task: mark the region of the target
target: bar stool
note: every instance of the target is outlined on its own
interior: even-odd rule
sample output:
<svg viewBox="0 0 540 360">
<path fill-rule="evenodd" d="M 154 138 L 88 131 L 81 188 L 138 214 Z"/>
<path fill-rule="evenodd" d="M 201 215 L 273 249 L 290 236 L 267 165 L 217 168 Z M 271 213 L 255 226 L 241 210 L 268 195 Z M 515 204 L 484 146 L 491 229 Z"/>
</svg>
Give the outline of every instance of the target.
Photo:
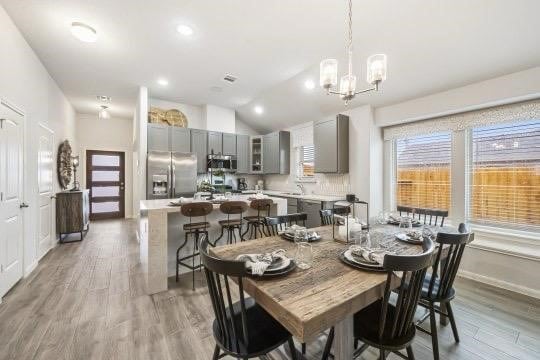
<svg viewBox="0 0 540 360">
<path fill-rule="evenodd" d="M 273 202 L 271 199 L 257 199 L 251 201 L 249 207 L 257 211 L 257 215 L 245 216 L 244 218 L 247 222 L 247 226 L 246 231 L 242 234 L 242 238 L 245 238 L 246 234 L 251 230 L 249 237 L 250 239 L 257 238 L 257 233 L 259 233 L 261 237 L 265 237 L 265 217 L 270 216 L 270 209 Z"/>
<path fill-rule="evenodd" d="M 195 270 L 201 268 L 201 264 L 195 266 L 195 257 L 199 256 L 198 247 L 200 235 L 202 235 L 208 238 L 208 228 L 210 224 L 206 221 L 206 216 L 211 213 L 213 209 L 213 205 L 208 202 L 195 202 L 182 205 L 180 210 L 181 214 L 189 218 L 189 223 L 183 224 L 183 229 L 185 232 L 185 239 L 182 245 L 177 249 L 176 256 L 176 282 L 179 282 L 179 266 L 183 266 L 191 270 L 192 270 L 192 287 L 195 291 Z M 190 235 L 194 241 L 193 242 L 193 251 L 191 255 L 180 257 L 180 250 L 186 246 Z M 204 222 L 193 222 L 193 217 L 204 217 Z M 191 265 L 185 261 L 192 259 Z"/>
<path fill-rule="evenodd" d="M 227 231 L 227 244 L 232 244 L 233 237 L 236 244 L 236 236 L 234 232 L 235 229 L 238 230 L 239 237 L 243 242 L 242 229 L 243 220 L 242 215 L 247 209 L 247 203 L 243 201 L 228 201 L 220 204 L 220 211 L 228 216 L 226 220 L 221 220 L 218 222 L 221 226 L 221 233 L 214 243 L 214 245 L 223 237 L 225 228 Z M 238 219 L 231 219 L 231 215 L 235 215 L 238 214 Z"/>
</svg>

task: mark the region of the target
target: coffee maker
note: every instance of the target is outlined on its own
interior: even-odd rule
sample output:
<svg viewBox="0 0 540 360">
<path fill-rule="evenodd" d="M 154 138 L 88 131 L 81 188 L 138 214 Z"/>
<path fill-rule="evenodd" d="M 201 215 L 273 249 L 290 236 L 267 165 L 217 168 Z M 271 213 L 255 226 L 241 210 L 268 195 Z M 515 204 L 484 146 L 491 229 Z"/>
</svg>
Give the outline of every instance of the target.
<svg viewBox="0 0 540 360">
<path fill-rule="evenodd" d="M 238 178 L 237 181 L 237 190 L 241 191 L 243 190 L 247 190 L 247 186 L 246 179 L 244 178 Z"/>
</svg>

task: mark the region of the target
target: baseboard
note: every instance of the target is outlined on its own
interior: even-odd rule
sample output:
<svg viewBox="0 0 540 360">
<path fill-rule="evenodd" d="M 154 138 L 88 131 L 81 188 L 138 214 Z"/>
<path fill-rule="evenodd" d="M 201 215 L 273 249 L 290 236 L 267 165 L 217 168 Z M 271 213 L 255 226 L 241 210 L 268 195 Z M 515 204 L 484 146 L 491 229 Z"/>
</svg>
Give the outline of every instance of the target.
<svg viewBox="0 0 540 360">
<path fill-rule="evenodd" d="M 533 289 L 505 281 L 467 271 L 459 270 L 458 275 L 460 277 L 476 281 L 489 285 L 528 296 L 540 299 L 540 290 Z"/>
<path fill-rule="evenodd" d="M 28 277 L 37 266 L 38 264 L 38 260 L 35 260 L 25 269 L 23 277 L 25 278 Z"/>
</svg>

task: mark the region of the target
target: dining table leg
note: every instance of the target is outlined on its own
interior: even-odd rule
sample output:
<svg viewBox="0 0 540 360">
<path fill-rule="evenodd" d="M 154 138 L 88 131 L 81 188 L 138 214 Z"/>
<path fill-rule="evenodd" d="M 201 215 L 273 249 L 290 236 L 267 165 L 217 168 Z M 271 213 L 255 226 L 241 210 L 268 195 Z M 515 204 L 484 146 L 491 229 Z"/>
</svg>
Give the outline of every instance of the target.
<svg viewBox="0 0 540 360">
<path fill-rule="evenodd" d="M 354 338 L 353 319 L 353 315 L 350 315 L 335 325 L 334 329 L 335 329 L 334 345 L 333 352 L 335 360 L 350 360 L 353 358 L 354 346 Z"/>
</svg>

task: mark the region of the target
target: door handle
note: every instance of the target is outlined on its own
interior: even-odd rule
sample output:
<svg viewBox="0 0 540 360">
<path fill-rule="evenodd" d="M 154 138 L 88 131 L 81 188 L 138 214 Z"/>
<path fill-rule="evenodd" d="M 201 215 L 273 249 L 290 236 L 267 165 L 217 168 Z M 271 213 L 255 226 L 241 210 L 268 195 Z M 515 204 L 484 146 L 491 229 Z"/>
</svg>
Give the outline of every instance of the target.
<svg viewBox="0 0 540 360">
<path fill-rule="evenodd" d="M 28 208 L 29 206 L 29 205 L 23 202 L 23 203 L 20 204 L 20 208 Z"/>
</svg>

